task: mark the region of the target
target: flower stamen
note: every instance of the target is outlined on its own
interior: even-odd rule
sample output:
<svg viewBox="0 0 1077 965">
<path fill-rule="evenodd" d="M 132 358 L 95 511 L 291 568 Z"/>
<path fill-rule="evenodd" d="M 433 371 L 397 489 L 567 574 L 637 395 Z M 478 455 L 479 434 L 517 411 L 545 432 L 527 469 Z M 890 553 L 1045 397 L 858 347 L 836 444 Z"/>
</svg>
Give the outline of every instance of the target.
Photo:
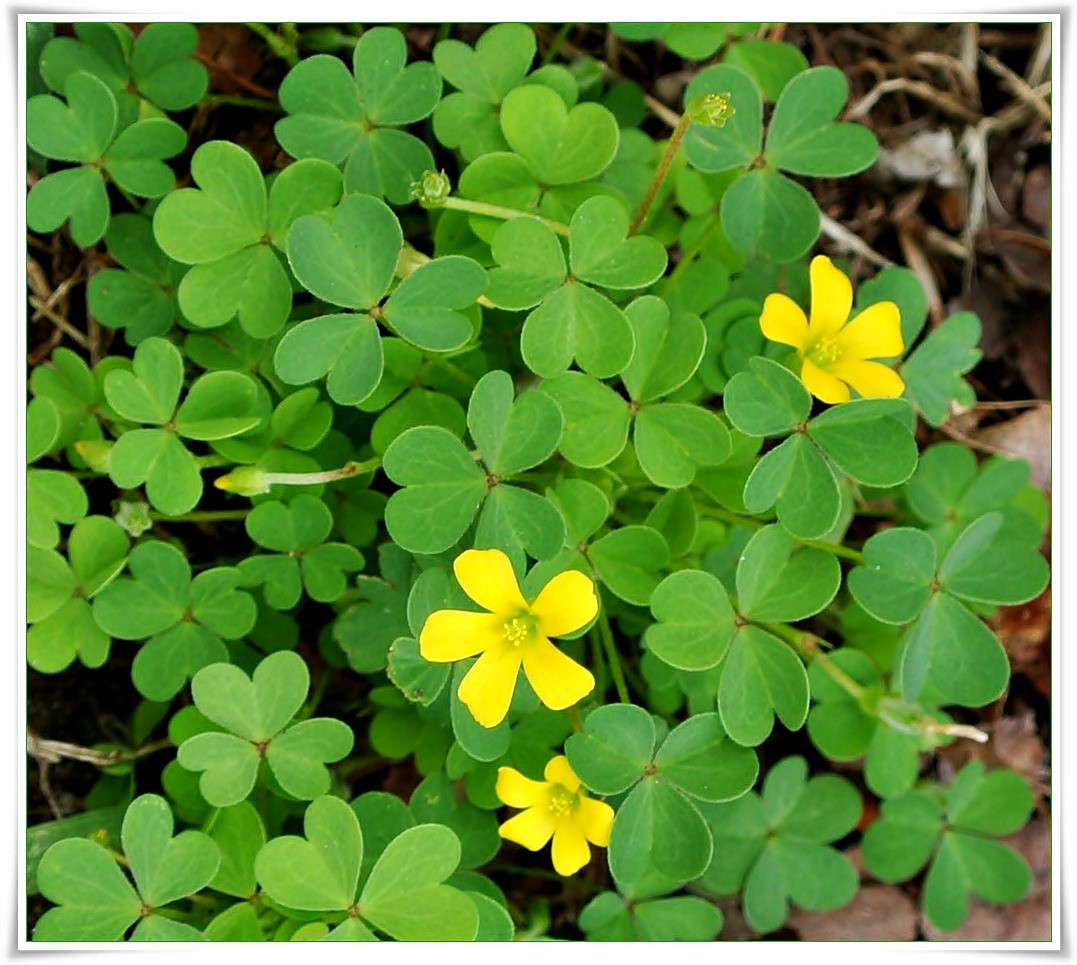
<svg viewBox="0 0 1077 965">
<path fill-rule="evenodd" d="M 524 620 L 516 617 L 504 623 L 504 638 L 515 646 L 520 646 L 530 635 L 531 629 Z"/>
<path fill-rule="evenodd" d="M 572 810 L 577 802 L 577 794 L 571 792 L 562 785 L 554 785 L 551 794 L 549 806 L 550 811 L 556 815 L 562 815 Z"/>
</svg>

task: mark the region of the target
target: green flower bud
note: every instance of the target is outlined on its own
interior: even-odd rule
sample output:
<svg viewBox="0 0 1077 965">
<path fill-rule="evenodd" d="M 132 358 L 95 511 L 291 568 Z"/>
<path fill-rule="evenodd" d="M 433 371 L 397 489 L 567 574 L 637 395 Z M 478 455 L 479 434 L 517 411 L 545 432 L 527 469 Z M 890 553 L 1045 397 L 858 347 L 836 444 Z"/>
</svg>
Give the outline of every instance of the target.
<svg viewBox="0 0 1077 965">
<path fill-rule="evenodd" d="M 701 126 L 720 128 L 736 113 L 730 102 L 731 98 L 731 93 L 710 93 L 698 95 L 686 106 L 686 113 L 691 123 Z"/>
<path fill-rule="evenodd" d="M 103 474 L 107 474 L 109 467 L 111 452 L 114 443 L 104 440 L 80 440 L 74 443 L 74 448 L 92 471 Z"/>
<path fill-rule="evenodd" d="M 214 482 L 215 487 L 239 495 L 248 497 L 269 492 L 269 483 L 266 472 L 260 467 L 252 465 L 238 467 L 226 475 L 217 478 Z"/>
<path fill-rule="evenodd" d="M 114 518 L 118 525 L 133 537 L 137 537 L 152 528 L 153 524 L 150 514 L 150 507 L 148 503 L 140 500 L 125 500 L 119 502 Z"/>
<path fill-rule="evenodd" d="M 411 194 L 424 207 L 436 207 L 442 205 L 451 192 L 451 183 L 449 177 L 442 172 L 436 172 L 428 171 L 423 174 L 419 181 L 412 183 Z"/>
</svg>

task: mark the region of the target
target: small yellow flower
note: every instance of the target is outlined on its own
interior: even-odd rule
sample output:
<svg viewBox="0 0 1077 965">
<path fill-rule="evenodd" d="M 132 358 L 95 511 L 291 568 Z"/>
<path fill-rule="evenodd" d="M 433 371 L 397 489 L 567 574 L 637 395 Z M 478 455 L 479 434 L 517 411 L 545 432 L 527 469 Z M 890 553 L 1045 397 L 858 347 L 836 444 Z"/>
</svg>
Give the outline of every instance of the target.
<svg viewBox="0 0 1077 965">
<path fill-rule="evenodd" d="M 500 767 L 495 790 L 499 799 L 508 806 L 527 809 L 500 825 L 499 836 L 537 852 L 552 838 L 552 863 L 556 872 L 563 876 L 573 875 L 590 861 L 589 843 L 602 847 L 608 846 L 614 811 L 608 804 L 588 797 L 564 755 L 549 760 L 544 772 L 545 782 L 529 780 L 511 767 Z"/>
<path fill-rule="evenodd" d="M 432 662 L 452 662 L 482 654 L 461 682 L 457 695 L 481 725 L 494 728 L 506 716 L 521 666 L 534 691 L 546 706 L 557 711 L 571 706 L 595 688 L 593 674 L 557 649 L 548 638 L 569 634 L 589 623 L 598 612 L 598 602 L 592 581 L 580 571 L 570 570 L 553 577 L 533 601 L 524 600 L 508 557 L 499 550 L 467 550 L 454 560 L 455 577 L 469 597 L 489 612 L 437 610 L 428 617 L 418 638 L 422 657 Z"/>
<path fill-rule="evenodd" d="M 783 293 L 773 293 L 766 298 L 760 320 L 763 333 L 770 340 L 794 347 L 802 361 L 801 379 L 811 393 L 825 403 L 832 404 L 849 401 L 850 387 L 866 398 L 901 396 L 905 383 L 893 369 L 872 359 L 896 356 L 904 350 L 899 311 L 895 303 L 888 301 L 874 303 L 848 322 L 853 300 L 852 287 L 847 277 L 824 256 L 816 256 L 810 264 L 811 305 L 810 322 L 799 306 Z"/>
</svg>

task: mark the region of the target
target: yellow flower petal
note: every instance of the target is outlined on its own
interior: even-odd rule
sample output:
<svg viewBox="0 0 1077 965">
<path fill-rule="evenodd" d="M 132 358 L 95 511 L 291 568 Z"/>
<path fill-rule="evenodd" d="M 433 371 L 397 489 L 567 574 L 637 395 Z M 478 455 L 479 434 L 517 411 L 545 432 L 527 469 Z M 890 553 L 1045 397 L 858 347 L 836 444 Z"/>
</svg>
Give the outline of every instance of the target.
<svg viewBox="0 0 1077 965">
<path fill-rule="evenodd" d="M 521 662 L 521 650 L 504 641 L 502 644 L 488 649 L 479 658 L 462 680 L 458 692 L 459 699 L 466 705 L 476 720 L 484 727 L 491 728 L 500 723 L 506 716 L 511 700 Z"/>
<path fill-rule="evenodd" d="M 802 350 L 805 346 L 808 336 L 808 321 L 802 309 L 789 297 L 781 293 L 774 293 L 766 297 L 760 319 L 760 326 L 765 337 L 772 341 L 788 345 Z"/>
<path fill-rule="evenodd" d="M 897 356 L 903 351 L 904 345 L 901 330 L 899 310 L 893 302 L 885 301 L 871 305 L 844 326 L 833 341 L 841 362 Z"/>
<path fill-rule="evenodd" d="M 847 276 L 834 266 L 826 256 L 815 256 L 810 265 L 811 308 L 809 325 L 811 340 L 816 341 L 833 337 L 847 320 L 851 310 L 853 294 L 851 284 Z"/>
<path fill-rule="evenodd" d="M 530 808 L 511 818 L 499 827 L 499 833 L 501 837 L 519 844 L 533 851 L 539 850 L 549 841 L 555 830 L 555 821 L 553 813 L 547 806 Z"/>
<path fill-rule="evenodd" d="M 848 386 L 837 378 L 815 365 L 811 360 L 806 358 L 803 362 L 801 374 L 801 379 L 810 393 L 829 405 L 848 401 L 850 395 Z"/>
<path fill-rule="evenodd" d="M 533 781 L 511 767 L 501 766 L 498 770 L 495 792 L 503 804 L 518 808 L 526 808 L 546 803 L 549 795 L 549 788 L 546 782 Z"/>
<path fill-rule="evenodd" d="M 539 637 L 523 648 L 523 661 L 524 673 L 541 702 L 554 711 L 564 709 L 574 704 L 588 694 L 595 687 L 595 680 L 591 672 L 557 649 L 549 640 Z"/>
<path fill-rule="evenodd" d="M 514 615 L 527 609 L 527 605 L 520 591 L 511 563 L 506 555 L 498 549 L 484 550 L 467 550 L 454 560 L 454 572 L 460 585 L 472 600 L 493 613 Z"/>
<path fill-rule="evenodd" d="M 604 847 L 608 846 L 610 833 L 614 817 L 613 807 L 604 802 L 581 796 L 575 814 L 576 820 L 588 841 L 596 845 Z"/>
<path fill-rule="evenodd" d="M 590 850 L 583 832 L 576 824 L 571 816 L 557 822 L 556 828 L 553 834 L 552 863 L 555 871 L 562 876 L 569 876 L 576 873 L 590 861 Z"/>
<path fill-rule="evenodd" d="M 579 570 L 567 570 L 550 580 L 529 607 L 531 613 L 539 619 L 538 632 L 547 636 L 555 637 L 574 632 L 589 623 L 598 613 L 598 601 L 592 580 Z"/>
<path fill-rule="evenodd" d="M 479 653 L 503 641 L 503 620 L 494 614 L 454 610 L 439 610 L 429 615 L 421 631 L 419 638 L 420 652 L 424 659 L 434 662 L 453 662 Z"/>
<path fill-rule="evenodd" d="M 576 792 L 580 786 L 580 781 L 571 768 L 566 757 L 562 755 L 553 758 L 545 765 L 544 776 L 546 781 L 562 785 L 570 792 Z"/>
<path fill-rule="evenodd" d="M 901 395 L 905 387 L 902 378 L 892 369 L 880 362 L 868 361 L 848 361 L 835 364 L 829 368 L 832 374 L 846 382 L 864 398 L 895 398 Z"/>
</svg>

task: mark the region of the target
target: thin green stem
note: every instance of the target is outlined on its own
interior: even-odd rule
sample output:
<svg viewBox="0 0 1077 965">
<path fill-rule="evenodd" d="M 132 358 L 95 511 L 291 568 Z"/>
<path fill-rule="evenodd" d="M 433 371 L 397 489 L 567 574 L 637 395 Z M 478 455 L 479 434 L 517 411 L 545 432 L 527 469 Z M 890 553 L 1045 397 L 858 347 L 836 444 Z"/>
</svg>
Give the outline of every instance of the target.
<svg viewBox="0 0 1077 965">
<path fill-rule="evenodd" d="M 542 58 L 542 64 L 547 65 L 551 63 L 557 55 L 568 37 L 571 31 L 576 25 L 573 23 L 564 23 L 551 41 Z"/>
<path fill-rule="evenodd" d="M 823 550 L 835 556 L 855 562 L 859 564 L 864 564 L 864 559 L 863 554 L 859 551 L 849 547 L 839 544 L 834 544 L 822 541 L 810 540 L 802 540 L 798 541 L 804 546 Z"/>
<path fill-rule="evenodd" d="M 237 509 L 235 510 L 203 511 L 194 511 L 176 516 L 170 516 L 166 514 L 150 511 L 149 516 L 152 520 L 173 523 L 198 523 L 236 521 L 245 519 L 249 513 L 250 509 Z"/>
<path fill-rule="evenodd" d="M 257 110 L 279 113 L 284 113 L 284 109 L 277 103 L 266 99 L 216 94 L 208 94 L 202 97 L 202 103 L 213 105 L 245 107 Z"/>
<path fill-rule="evenodd" d="M 566 879 L 556 872 L 538 868 L 528 867 L 507 863 L 496 863 L 489 866 L 489 870 L 496 873 L 500 872 L 518 877 L 522 876 L 545 879 L 564 884 Z M 581 887 L 593 891 L 600 891 L 605 890 L 603 885 L 589 881 L 579 876 L 575 876 L 572 880 L 573 887 Z"/>
<path fill-rule="evenodd" d="M 784 623 L 767 621 L 751 621 L 752 624 L 778 637 L 791 645 L 805 662 L 810 662 L 819 652 L 813 641 L 820 639 L 808 632 L 797 629 Z"/>
<path fill-rule="evenodd" d="M 327 665 L 319 677 L 315 685 L 313 692 L 310 697 L 305 703 L 299 716 L 299 720 L 304 720 L 310 717 L 316 710 L 324 696 L 332 676 L 332 668 Z"/>
<path fill-rule="evenodd" d="M 468 213 L 507 220 L 523 217 L 535 218 L 556 233 L 567 236 L 569 232 L 568 226 L 558 222 L 543 218 L 532 212 L 479 202 L 453 196 L 444 198 L 438 206 Z"/>
<path fill-rule="evenodd" d="M 477 379 L 466 371 L 442 356 L 429 356 L 424 363 L 424 368 L 435 367 L 441 368 L 447 373 L 451 375 L 468 388 L 471 389 L 475 386 Z"/>
<path fill-rule="evenodd" d="M 736 513 L 716 504 L 709 504 L 700 508 L 703 514 L 734 525 L 741 525 L 755 529 L 760 529 L 767 523 L 754 517 Z"/>
<path fill-rule="evenodd" d="M 683 251 L 674 269 L 664 280 L 658 292 L 659 296 L 666 296 L 675 287 L 690 265 L 701 252 L 708 241 L 720 226 L 720 221 L 716 212 L 709 227 L 703 231 L 693 244 Z"/>
<path fill-rule="evenodd" d="M 229 460 L 217 455 L 205 455 L 207 456 L 196 457 L 195 462 L 200 469 L 220 467 L 233 464 Z"/>
<path fill-rule="evenodd" d="M 631 703 L 631 701 L 620 660 L 620 656 L 616 648 L 609 619 L 604 607 L 600 614 L 598 623 L 599 633 L 604 647 L 612 678 L 620 703 Z"/>
<path fill-rule="evenodd" d="M 670 167 L 690 124 L 689 117 L 685 113 L 679 119 L 671 134 L 669 142 L 645 195 L 633 218 L 629 230 L 629 235 L 634 235 L 642 225 L 646 218 L 662 184 L 667 176 Z"/>
<path fill-rule="evenodd" d="M 249 22 L 245 25 L 263 40 L 272 52 L 291 67 L 297 66 L 299 58 L 295 40 L 290 41 L 271 29 L 268 24 Z M 290 25 L 282 24 L 282 29 L 291 26 L 294 31 L 294 24 Z"/>
<path fill-rule="evenodd" d="M 855 699 L 859 701 L 864 693 L 864 688 L 838 667 L 838 665 L 826 654 L 816 650 L 812 661 L 817 663 L 833 680 Z"/>
</svg>

